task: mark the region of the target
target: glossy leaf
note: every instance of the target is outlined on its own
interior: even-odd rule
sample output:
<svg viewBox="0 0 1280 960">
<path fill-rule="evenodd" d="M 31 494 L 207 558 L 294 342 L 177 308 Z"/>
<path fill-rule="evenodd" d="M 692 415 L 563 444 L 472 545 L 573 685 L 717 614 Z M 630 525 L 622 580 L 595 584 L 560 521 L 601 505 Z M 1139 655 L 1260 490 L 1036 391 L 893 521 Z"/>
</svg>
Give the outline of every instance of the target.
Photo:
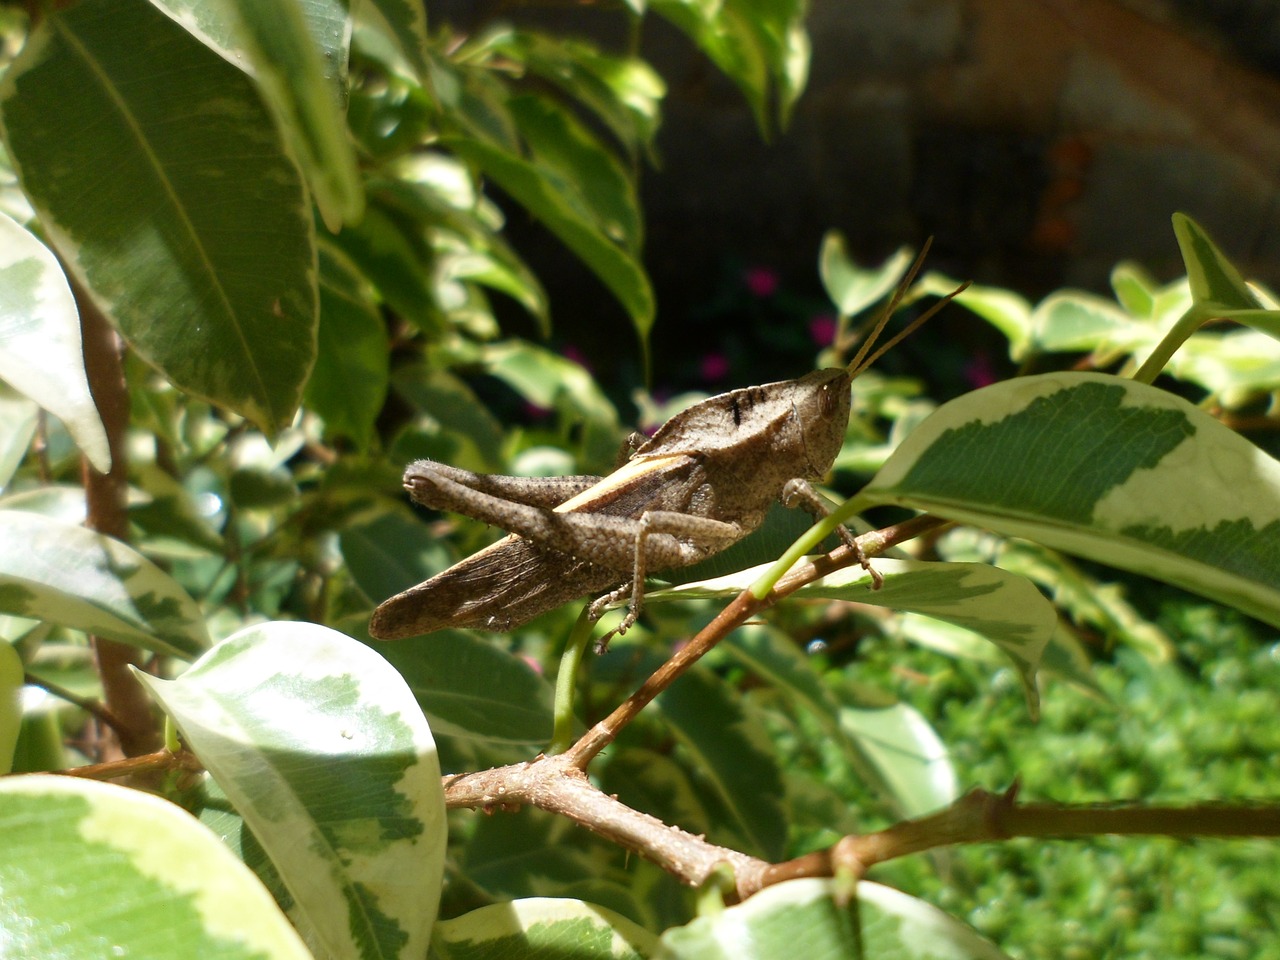
<svg viewBox="0 0 1280 960">
<path fill-rule="evenodd" d="M 355 6 L 357 20 L 375 24 L 387 34 L 395 39 L 398 49 L 419 77 L 426 75 L 428 40 L 424 5 L 413 0 L 363 0 Z"/>
<path fill-rule="evenodd" d="M 28 776 L 0 780 L 0 926 L 5 956 L 39 958 L 125 956 L 139 960 L 203 960 L 213 957 L 229 960 L 311 960 L 312 955 L 257 878 L 207 830 L 181 808 L 149 793 L 95 781 L 53 776 Z"/>
<path fill-rule="evenodd" d="M 317 360 L 307 384 L 305 395 L 306 405 L 324 420 L 327 434 L 347 437 L 355 441 L 360 449 L 367 449 L 373 438 L 374 423 L 385 401 L 388 382 L 388 347 L 385 323 L 378 311 L 372 290 L 353 263 L 334 247 L 323 243 L 320 248 L 320 317 Z"/>
<path fill-rule="evenodd" d="M 698 0 L 649 0 L 647 7 L 668 19 L 691 38 L 725 75 L 737 85 L 756 115 L 758 126 L 767 136 L 774 127 L 774 108 L 778 125 L 785 126 L 791 110 L 807 81 L 809 61 L 809 42 L 802 23 L 808 6 L 797 0 L 732 0 L 711 4 Z"/>
<path fill-rule="evenodd" d="M 0 510 L 0 611 L 41 620 L 109 638 L 163 654 L 186 658 L 198 655 L 209 643 L 203 617 L 197 605 L 167 573 L 125 544 L 77 525 L 18 510 Z"/>
<path fill-rule="evenodd" d="M 23 227 L 0 212 L 0 379 L 61 419 L 92 464 L 102 473 L 109 471 L 111 460 L 106 434 L 88 386 L 83 359 L 78 310 L 63 271 L 53 254 Z"/>
<path fill-rule="evenodd" d="M 379 602 L 416 584 L 443 570 L 450 560 L 443 544 L 431 533 L 426 525 L 398 504 L 396 509 L 378 513 L 346 526 L 339 534 L 339 548 L 352 578 L 371 601 Z"/>
<path fill-rule="evenodd" d="M 378 651 L 401 673 L 428 718 L 436 736 L 521 748 L 531 757 L 551 740 L 553 691 L 548 681 L 533 670 L 526 661 L 470 633 L 449 630 L 380 646 Z"/>
<path fill-rule="evenodd" d="M 475 166 L 543 223 L 600 279 L 627 311 L 640 337 L 646 339 L 656 313 L 654 295 L 638 255 L 611 233 L 613 227 L 596 219 L 585 207 L 569 183 L 551 176 L 536 162 L 477 139 L 450 137 L 444 141 L 448 147 Z"/>
<path fill-rule="evenodd" d="M 642 960 L 653 955 L 657 947 L 657 938 L 629 920 L 605 908 L 578 900 L 543 898 L 534 898 L 490 905 L 438 924 L 432 940 L 433 955 L 441 960 L 511 960 L 516 957 L 532 960 Z"/>
<path fill-rule="evenodd" d="M 878 268 L 860 269 L 849 257 L 846 240 L 839 231 L 829 231 L 823 238 L 819 261 L 819 271 L 826 293 L 842 316 L 854 316 L 876 303 L 891 293 L 912 262 L 913 256 L 908 248 L 901 248 L 887 259 Z"/>
<path fill-rule="evenodd" d="M 855 741 L 863 755 L 874 769 L 895 809 L 905 817 L 917 817 L 946 806 L 959 797 L 958 781 L 947 750 L 935 730 L 919 712 L 909 705 L 900 703 L 892 706 L 872 709 L 844 708 L 838 713 L 841 730 Z"/>
<path fill-rule="evenodd" d="M 841 746 L 853 767 L 879 792 L 885 803 L 900 816 L 914 817 L 949 804 L 958 795 L 956 777 L 945 748 L 926 720 L 910 706 L 890 703 L 878 708 L 854 707 L 842 702 L 838 692 L 828 686 L 793 642 L 769 629 L 759 627 L 738 629 L 720 648 L 786 695 L 787 701 L 804 707 L 831 738 Z"/>
<path fill-rule="evenodd" d="M 885 579 L 881 590 L 871 590 L 869 575 L 858 566 L 836 571 L 800 589 L 793 596 L 846 600 L 921 613 L 977 631 L 1007 653 L 1022 676 L 1030 708 L 1037 709 L 1038 697 L 1034 679 L 1039 660 L 1058 623 L 1052 605 L 1025 579 L 981 563 L 954 564 L 876 559 L 872 563 Z M 764 565 L 723 577 L 667 588 L 646 595 L 647 601 L 681 597 L 730 598 L 751 586 L 769 567 Z"/>
<path fill-rule="evenodd" d="M 357 221 L 363 209 L 362 186 L 340 109 L 345 99 L 346 68 L 351 26 L 347 3 L 340 0 L 154 0 L 186 22 L 196 22 L 230 61 L 250 70 L 266 102 L 302 164 L 323 219 L 335 233 L 344 222 Z"/>
<path fill-rule="evenodd" d="M 1145 384 L 1102 375 L 1061 373 L 1022 378 L 976 391 L 945 405 L 909 436 L 858 498 L 868 503 L 896 503 L 1016 536 L 1174 584 L 1236 607 L 1274 625 L 1280 625 L 1280 463 L 1184 400 Z"/>
<path fill-rule="evenodd" d="M 743 903 L 664 933 L 660 960 L 775 960 L 780 957 L 831 958 L 855 957 L 933 960 L 1009 960 L 1001 951 L 964 924 L 927 903 L 893 889 L 866 881 L 856 884 L 856 904 L 840 905 L 841 893 L 834 881 L 808 879 L 791 881 L 767 888 Z"/>
<path fill-rule="evenodd" d="M 422 713 L 399 675 L 370 648 L 335 631 L 314 624 L 277 622 L 246 628 L 213 648 L 177 680 L 166 681 L 139 674 L 260 840 L 317 938 L 336 956 L 422 958 L 438 903 L 444 852 L 444 809 L 434 742 Z"/>
<path fill-rule="evenodd" d="M 707 671 L 691 670 L 656 699 L 655 705 L 704 777 L 703 781 L 722 810 L 713 812 L 713 839 L 721 829 L 739 841 L 749 853 L 773 860 L 781 856 L 786 837 L 786 825 L 781 801 L 782 785 L 776 754 L 758 720 L 747 712 L 725 684 Z"/>
<path fill-rule="evenodd" d="M 1174 213 L 1172 220 L 1174 229 L 1187 271 L 1193 298 L 1197 303 L 1212 303 L 1223 308 L 1240 310 L 1259 309 L 1262 305 L 1231 262 L 1219 250 L 1202 226 L 1184 213 Z"/>
<path fill-rule="evenodd" d="M 299 173 L 250 79 L 150 4 L 86 0 L 44 17 L 0 84 L 0 112 L 15 165 L 51 242 L 135 349 L 182 389 L 228 407 L 270 431 L 292 419 L 315 353 L 317 303 L 311 211 Z M 109 177 L 101 166 L 103 156 L 111 157 Z"/>
<path fill-rule="evenodd" d="M 1031 304 L 1021 295 L 1003 288 L 979 285 L 971 285 L 953 298 L 955 303 L 963 306 L 995 327 L 1009 341 L 1009 356 L 1015 361 L 1024 360 L 1031 343 Z M 960 285 L 952 278 L 933 271 L 922 276 L 917 286 L 921 292 L 944 297 Z"/>
</svg>

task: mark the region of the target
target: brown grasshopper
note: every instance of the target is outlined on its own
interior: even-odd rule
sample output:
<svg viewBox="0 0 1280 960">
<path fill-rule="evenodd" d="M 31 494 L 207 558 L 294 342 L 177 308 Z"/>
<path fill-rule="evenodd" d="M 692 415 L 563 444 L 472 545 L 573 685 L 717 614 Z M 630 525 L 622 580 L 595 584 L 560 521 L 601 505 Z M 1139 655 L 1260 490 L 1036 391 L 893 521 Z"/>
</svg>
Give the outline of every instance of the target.
<svg viewBox="0 0 1280 960">
<path fill-rule="evenodd" d="M 611 475 L 528 478 L 478 474 L 423 459 L 407 467 L 403 483 L 413 500 L 428 507 L 456 512 L 508 530 L 509 535 L 428 580 L 385 601 L 375 610 L 368 629 L 373 637 L 390 641 L 449 627 L 509 631 L 570 600 L 602 593 L 590 605 L 589 619 L 598 619 L 608 606 L 630 595 L 629 610 L 615 631 L 622 634 L 640 615 L 646 573 L 693 564 L 726 548 L 758 527 L 775 500 L 822 517 L 829 509 L 808 481 L 826 475 L 842 445 L 850 413 L 850 384 L 854 378 L 951 298 L 943 299 L 868 359 L 863 358 L 920 266 L 918 259 L 850 367 L 820 370 L 797 379 L 730 391 L 696 404 L 670 419 L 649 439 L 636 443 L 628 458 Z M 856 549 L 852 533 L 841 527 L 841 537 Z M 881 579 L 858 552 L 878 588 Z"/>
</svg>

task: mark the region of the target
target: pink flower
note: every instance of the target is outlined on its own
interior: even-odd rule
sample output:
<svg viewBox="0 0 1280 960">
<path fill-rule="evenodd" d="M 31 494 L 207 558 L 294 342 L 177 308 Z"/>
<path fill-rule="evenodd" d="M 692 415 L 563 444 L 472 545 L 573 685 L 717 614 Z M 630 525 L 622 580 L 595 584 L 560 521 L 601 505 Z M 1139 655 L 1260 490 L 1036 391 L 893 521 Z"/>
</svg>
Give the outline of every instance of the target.
<svg viewBox="0 0 1280 960">
<path fill-rule="evenodd" d="M 814 315 L 809 322 L 809 330 L 811 338 L 815 345 L 824 347 L 833 344 L 837 328 L 837 321 L 835 317 L 828 313 Z"/>
<path fill-rule="evenodd" d="M 778 275 L 772 268 L 763 266 L 748 267 L 744 272 L 743 279 L 749 295 L 758 299 L 763 299 L 773 296 L 776 292 L 780 283 Z"/>
<path fill-rule="evenodd" d="M 700 363 L 700 373 L 703 379 L 710 382 L 720 381 L 728 374 L 730 367 L 730 362 L 724 354 L 718 353 L 709 353 L 703 357 Z"/>
<path fill-rule="evenodd" d="M 565 358 L 589 370 L 590 366 L 585 355 L 582 350 L 575 345 L 571 344 L 566 344 L 560 351 Z"/>
<path fill-rule="evenodd" d="M 998 378 L 990 359 L 986 353 L 977 353 L 966 362 L 962 370 L 965 380 L 975 389 L 990 385 L 996 382 Z"/>
</svg>

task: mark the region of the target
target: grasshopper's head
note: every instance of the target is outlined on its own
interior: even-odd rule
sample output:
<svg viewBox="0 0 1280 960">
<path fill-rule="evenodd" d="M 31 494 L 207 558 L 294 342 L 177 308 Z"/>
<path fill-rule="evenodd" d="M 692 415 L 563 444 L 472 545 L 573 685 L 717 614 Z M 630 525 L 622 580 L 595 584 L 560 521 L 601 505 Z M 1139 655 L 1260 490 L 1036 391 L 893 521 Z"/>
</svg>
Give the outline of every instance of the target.
<svg viewBox="0 0 1280 960">
<path fill-rule="evenodd" d="M 804 451 L 810 476 L 821 477 L 829 470 L 843 443 L 850 414 L 852 376 L 844 367 L 816 371 L 794 381 L 793 406 L 801 426 Z"/>
</svg>

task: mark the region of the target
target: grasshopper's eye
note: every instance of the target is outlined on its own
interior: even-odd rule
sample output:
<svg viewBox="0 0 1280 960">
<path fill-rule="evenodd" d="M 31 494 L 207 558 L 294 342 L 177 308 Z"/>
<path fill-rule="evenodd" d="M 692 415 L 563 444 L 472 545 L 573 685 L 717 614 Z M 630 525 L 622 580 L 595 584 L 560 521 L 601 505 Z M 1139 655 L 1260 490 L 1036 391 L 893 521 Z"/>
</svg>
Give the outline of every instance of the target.
<svg viewBox="0 0 1280 960">
<path fill-rule="evenodd" d="M 823 415 L 829 415 L 835 412 L 838 406 L 836 392 L 832 385 L 828 384 L 823 386 L 820 393 L 820 410 Z"/>
</svg>

